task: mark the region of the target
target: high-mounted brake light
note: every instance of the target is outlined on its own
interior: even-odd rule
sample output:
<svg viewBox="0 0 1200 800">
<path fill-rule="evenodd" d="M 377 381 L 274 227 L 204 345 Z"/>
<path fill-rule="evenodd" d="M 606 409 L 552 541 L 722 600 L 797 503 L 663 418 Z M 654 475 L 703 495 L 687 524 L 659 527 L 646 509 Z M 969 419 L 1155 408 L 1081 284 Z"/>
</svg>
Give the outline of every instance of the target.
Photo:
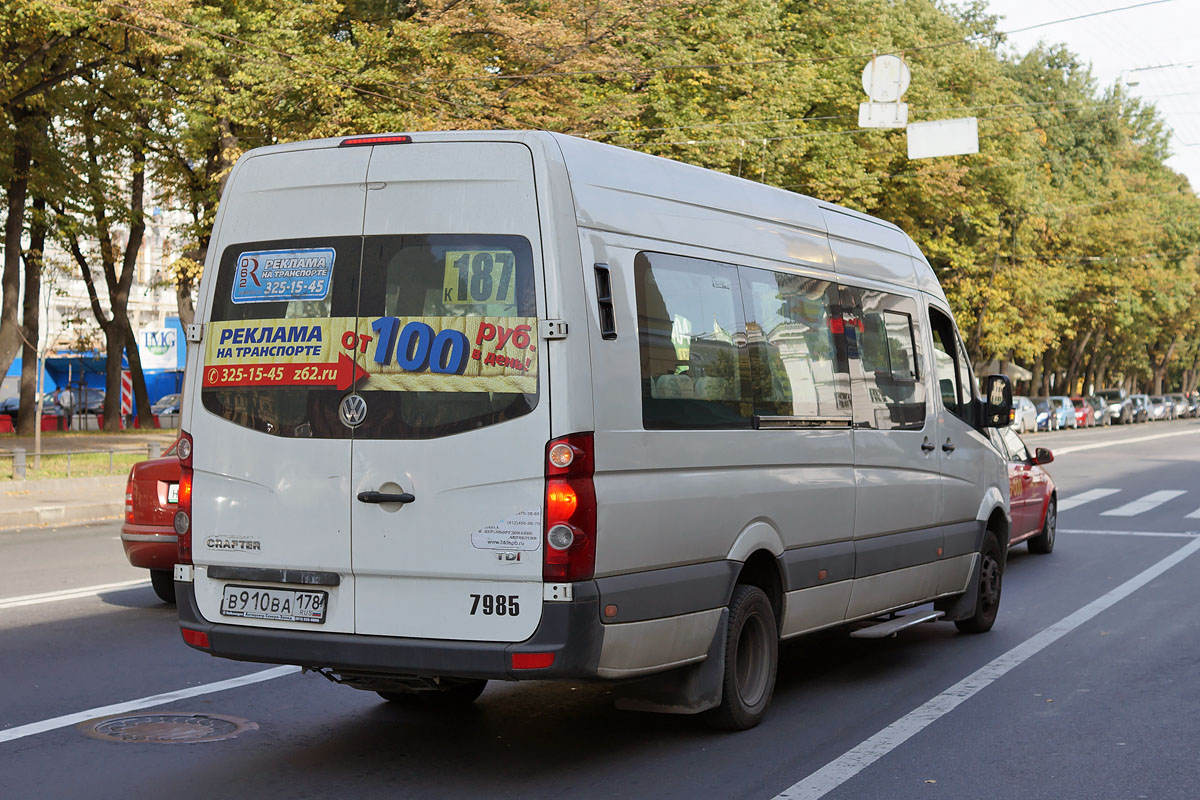
<svg viewBox="0 0 1200 800">
<path fill-rule="evenodd" d="M 412 143 L 412 138 L 408 135 L 378 135 L 376 136 L 369 136 L 353 137 L 342 140 L 338 146 L 342 147 L 365 146 L 407 143 Z"/>
<path fill-rule="evenodd" d="M 177 510 L 172 524 L 176 532 L 178 549 L 177 562 L 181 564 L 192 564 L 192 528 L 191 524 L 192 508 L 193 462 L 192 463 L 193 443 L 191 435 L 186 432 L 181 432 L 181 438 L 175 449 L 179 457 L 181 470 L 178 492 Z"/>
<path fill-rule="evenodd" d="M 587 580 L 593 576 L 595 567 L 596 530 L 596 503 L 594 486 L 593 437 L 591 433 L 569 435 L 549 442 L 546 449 L 543 579 L 552 582 Z"/>
</svg>

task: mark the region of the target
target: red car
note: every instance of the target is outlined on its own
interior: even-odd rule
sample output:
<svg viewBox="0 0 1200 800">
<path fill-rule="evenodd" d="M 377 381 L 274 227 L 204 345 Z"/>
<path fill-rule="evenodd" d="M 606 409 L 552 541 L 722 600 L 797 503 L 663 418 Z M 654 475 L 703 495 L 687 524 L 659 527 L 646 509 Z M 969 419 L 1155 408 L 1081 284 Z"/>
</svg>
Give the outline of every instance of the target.
<svg viewBox="0 0 1200 800">
<path fill-rule="evenodd" d="M 149 569 L 153 587 L 159 598 L 168 603 L 175 603 L 173 572 L 177 554 L 177 538 L 173 523 L 177 508 L 180 474 L 180 465 L 174 442 L 163 457 L 137 463 L 131 469 L 127 484 L 125 500 L 125 517 L 121 537 L 123 547 L 131 565 Z"/>
<path fill-rule="evenodd" d="M 1077 428 L 1096 427 L 1095 408 L 1082 397 L 1072 397 L 1071 401 L 1073 405 Z"/>
<path fill-rule="evenodd" d="M 1054 549 L 1057 518 L 1057 498 L 1055 485 L 1049 474 L 1043 467 L 1054 460 L 1050 449 L 1038 447 L 1031 456 L 1025 444 L 1010 427 L 999 431 L 1008 457 L 1008 472 L 1010 483 L 1010 504 L 1012 519 L 1009 542 L 1009 547 L 1022 542 L 1028 542 L 1029 551 L 1046 555 Z"/>
</svg>

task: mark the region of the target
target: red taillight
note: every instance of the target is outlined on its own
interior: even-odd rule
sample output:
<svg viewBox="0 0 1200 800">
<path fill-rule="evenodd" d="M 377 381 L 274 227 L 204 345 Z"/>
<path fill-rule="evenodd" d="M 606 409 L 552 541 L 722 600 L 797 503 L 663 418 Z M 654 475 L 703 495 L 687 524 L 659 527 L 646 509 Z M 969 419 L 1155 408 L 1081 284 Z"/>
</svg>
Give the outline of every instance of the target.
<svg viewBox="0 0 1200 800">
<path fill-rule="evenodd" d="M 177 562 L 183 564 L 192 564 L 192 531 L 191 518 L 192 514 L 193 452 L 193 441 L 189 433 L 181 432 L 179 443 L 176 448 L 180 461 L 181 472 L 178 493 L 177 511 L 174 517 L 174 526 L 177 536 L 178 551 Z"/>
<path fill-rule="evenodd" d="M 338 147 L 365 146 L 406 143 L 412 143 L 412 136 L 404 135 L 376 135 L 374 136 L 367 136 L 353 137 L 342 140 L 339 144 Z"/>
<path fill-rule="evenodd" d="M 544 527 L 544 542 L 543 579 L 554 582 L 584 580 L 593 577 L 595 566 L 596 529 L 596 503 L 594 487 L 593 438 L 591 433 L 569 435 L 552 441 L 547 446 Z"/>
<path fill-rule="evenodd" d="M 182 637 L 186 643 L 194 647 L 206 649 L 210 649 L 210 642 L 207 633 L 200 631 L 191 630 L 186 628 L 181 628 Z"/>
<path fill-rule="evenodd" d="M 134 475 L 132 469 L 127 482 L 125 497 L 125 522 L 131 525 L 134 521 Z"/>
<path fill-rule="evenodd" d="M 554 662 L 555 655 L 552 653 L 513 653 L 511 657 L 512 665 L 512 669 L 543 669 L 552 666 Z"/>
</svg>

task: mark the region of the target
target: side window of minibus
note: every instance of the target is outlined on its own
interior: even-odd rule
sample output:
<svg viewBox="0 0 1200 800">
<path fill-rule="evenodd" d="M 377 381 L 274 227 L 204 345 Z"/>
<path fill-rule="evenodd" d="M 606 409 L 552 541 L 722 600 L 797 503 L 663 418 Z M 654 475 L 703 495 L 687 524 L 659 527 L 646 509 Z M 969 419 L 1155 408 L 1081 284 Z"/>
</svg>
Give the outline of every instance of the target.
<svg viewBox="0 0 1200 800">
<path fill-rule="evenodd" d="M 844 305 L 848 311 L 847 326 L 855 328 L 860 345 L 857 349 L 859 370 L 855 370 L 855 378 L 862 383 L 862 389 L 856 389 L 856 425 L 884 430 L 903 429 L 918 430 L 923 428 L 926 412 L 924 376 L 921 368 L 923 348 L 918 343 L 923 341 L 916 317 L 917 306 L 911 299 L 885 292 L 843 286 Z"/>
<path fill-rule="evenodd" d="M 745 352 L 746 337 L 740 283 L 735 265 L 660 253 L 642 253 L 635 258 L 639 345 L 641 360 L 643 426 L 647 429 L 746 428 L 751 427 L 750 371 Z"/>
<path fill-rule="evenodd" d="M 837 286 L 828 281 L 764 269 L 740 267 L 746 321 L 746 346 L 750 361 L 751 391 L 755 414 L 766 417 L 776 416 L 850 421 L 851 406 L 849 365 L 844 338 L 837 335 L 842 326 L 842 314 Z"/>
<path fill-rule="evenodd" d="M 952 322 L 947 316 L 934 307 L 930 307 L 929 312 L 934 350 L 933 351 L 935 374 L 938 383 L 943 405 L 949 412 L 965 420 L 970 421 L 960 399 L 965 393 L 959 385 L 961 372 L 958 365 L 960 351 Z"/>
</svg>

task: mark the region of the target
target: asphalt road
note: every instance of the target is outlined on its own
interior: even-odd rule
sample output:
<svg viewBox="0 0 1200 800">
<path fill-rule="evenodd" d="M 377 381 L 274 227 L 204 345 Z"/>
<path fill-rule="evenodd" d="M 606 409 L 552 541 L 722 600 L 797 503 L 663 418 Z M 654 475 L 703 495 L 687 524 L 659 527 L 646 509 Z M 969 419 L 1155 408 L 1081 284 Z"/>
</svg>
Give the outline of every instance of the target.
<svg viewBox="0 0 1200 800">
<path fill-rule="evenodd" d="M 1200 618 L 1195 612 L 1200 522 L 1200 420 L 1026 436 L 1029 444 L 1056 449 L 1051 469 L 1062 500 L 1084 499 L 1061 512 L 1055 553 L 1036 557 L 1020 545 L 1010 554 L 999 621 L 988 635 L 966 636 L 944 623 L 919 626 L 890 640 L 856 640 L 834 631 L 784 643 L 774 704 L 764 724 L 746 733 L 718 735 L 693 718 L 617 712 L 604 685 L 491 684 L 475 706 L 460 713 L 422 713 L 391 706 L 375 697 L 299 672 L 212 692 L 207 684 L 263 672 L 266 667 L 217 660 L 188 649 L 180 641 L 173 608 L 162 604 L 122 556 L 116 524 L 0 533 L 0 798 L 189 796 L 254 797 L 625 797 L 986 798 L 990 799 L 1200 798 Z M 84 734 L 108 705 L 190 688 L 201 693 L 136 712 L 225 714 L 257 725 L 223 741 L 167 745 L 103 741 Z M 118 584 L 65 599 L 29 595 Z M 1157 492 L 1180 492 L 1151 507 L 1128 505 Z"/>
</svg>

